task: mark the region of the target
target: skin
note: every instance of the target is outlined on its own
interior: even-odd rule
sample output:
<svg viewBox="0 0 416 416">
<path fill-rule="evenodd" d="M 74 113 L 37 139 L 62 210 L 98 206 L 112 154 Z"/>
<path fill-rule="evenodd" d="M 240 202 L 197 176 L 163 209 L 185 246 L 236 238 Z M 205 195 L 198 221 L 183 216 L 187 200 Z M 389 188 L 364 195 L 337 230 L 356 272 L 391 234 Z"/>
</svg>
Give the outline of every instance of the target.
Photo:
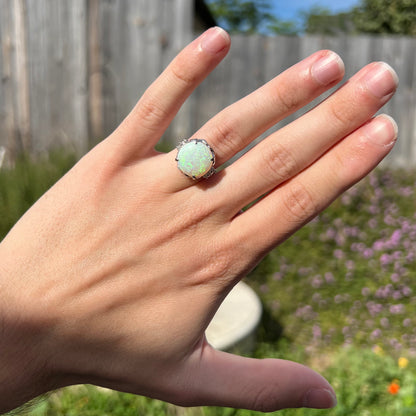
<svg viewBox="0 0 416 416">
<path fill-rule="evenodd" d="M 386 64 L 373 63 L 366 66 L 319 106 L 264 140 L 236 162 L 210 178 L 195 182 L 181 174 L 175 164 L 176 151 L 161 155 L 153 149 L 185 99 L 226 54 L 231 44 L 228 35 L 218 29 L 211 29 L 186 47 L 143 95 L 136 106 L 114 133 L 88 153 L 22 217 L 0 245 L 0 333 L 0 411 L 5 412 L 44 392 L 69 384 L 88 383 L 148 396 L 183 405 L 219 405 L 268 411 L 289 407 L 333 407 L 336 395 L 324 377 L 299 364 L 283 360 L 253 360 L 214 350 L 203 336 L 206 327 L 229 290 L 261 260 L 264 256 L 375 167 L 390 151 L 398 134 L 394 122 L 387 116 L 372 117 L 393 95 L 398 81 Z M 218 167 L 271 126 L 338 83 L 343 77 L 343 64 L 332 52 L 320 50 L 213 117 L 193 137 L 203 138 L 215 149 Z M 332 57 L 335 62 L 322 76 L 317 69 Z M 242 214 L 242 208 L 262 195 L 266 196 Z"/>
</svg>

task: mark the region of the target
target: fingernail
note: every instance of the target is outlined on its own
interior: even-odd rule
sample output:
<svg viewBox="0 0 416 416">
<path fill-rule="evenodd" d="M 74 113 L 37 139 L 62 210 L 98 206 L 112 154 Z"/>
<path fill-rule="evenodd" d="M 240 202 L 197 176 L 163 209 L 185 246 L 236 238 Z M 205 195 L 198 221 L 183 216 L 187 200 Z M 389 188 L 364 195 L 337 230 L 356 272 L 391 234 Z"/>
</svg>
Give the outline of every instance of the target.
<svg viewBox="0 0 416 416">
<path fill-rule="evenodd" d="M 311 72 L 313 77 L 317 80 L 319 84 L 323 85 L 327 85 L 339 78 L 343 75 L 345 69 L 344 64 L 341 58 L 335 53 L 331 51 L 325 56 L 321 58 L 316 62 L 312 65 Z"/>
<path fill-rule="evenodd" d="M 337 400 L 335 394 L 331 391 L 327 389 L 311 389 L 305 394 L 304 399 L 304 407 L 320 409 L 331 408 L 336 406 Z"/>
<path fill-rule="evenodd" d="M 365 80 L 367 87 L 371 93 L 375 96 L 379 98 L 383 98 L 392 94 L 396 89 L 399 81 L 398 77 L 396 73 L 392 67 L 386 63 L 382 62 L 377 62 L 373 67 L 365 76 Z"/>
<path fill-rule="evenodd" d="M 397 124 L 394 119 L 387 115 L 383 114 L 375 118 L 370 122 L 363 127 L 363 131 L 367 140 L 373 143 L 384 146 L 388 147 L 393 145 L 396 140 L 398 133 L 398 128 Z"/>
<path fill-rule="evenodd" d="M 201 40 L 200 45 L 202 49 L 211 53 L 215 54 L 221 51 L 226 48 L 229 44 L 230 40 L 228 33 L 219 27 L 212 27 L 205 32 L 202 36 Z"/>
</svg>

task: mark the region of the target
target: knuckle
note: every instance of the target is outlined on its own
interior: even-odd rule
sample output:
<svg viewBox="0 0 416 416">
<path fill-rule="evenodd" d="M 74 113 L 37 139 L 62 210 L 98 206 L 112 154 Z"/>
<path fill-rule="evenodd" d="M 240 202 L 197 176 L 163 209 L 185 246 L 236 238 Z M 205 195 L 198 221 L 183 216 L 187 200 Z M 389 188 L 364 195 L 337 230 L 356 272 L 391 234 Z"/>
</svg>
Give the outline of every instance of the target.
<svg viewBox="0 0 416 416">
<path fill-rule="evenodd" d="M 197 81 L 197 77 L 193 71 L 188 71 L 184 68 L 188 67 L 186 65 L 172 65 L 171 70 L 171 74 L 181 85 L 182 83 L 185 88 L 193 86 Z"/>
<path fill-rule="evenodd" d="M 205 252 L 200 258 L 205 260 L 200 266 L 198 272 L 195 273 L 192 278 L 194 284 L 202 284 L 204 285 L 208 283 L 223 287 L 229 280 L 228 276 L 232 265 L 232 256 L 228 250 L 215 249 L 216 244 L 214 242 L 209 253 Z"/>
<path fill-rule="evenodd" d="M 217 139 L 218 143 L 221 143 L 221 147 L 223 147 L 223 152 L 224 156 L 228 155 L 233 154 L 242 147 L 243 139 L 239 133 L 238 134 L 238 129 L 235 124 L 231 119 L 227 121 L 223 121 L 215 126 Z"/>
<path fill-rule="evenodd" d="M 270 178 L 274 182 L 281 182 L 293 176 L 298 170 L 298 163 L 293 155 L 285 146 L 278 142 L 276 142 L 267 146 L 262 155 L 263 163 L 263 169 L 266 173 L 266 176 Z"/>
<path fill-rule="evenodd" d="M 146 97 L 138 103 L 137 111 L 138 119 L 140 120 L 141 126 L 149 129 L 154 130 L 160 127 L 160 120 L 164 120 L 168 115 L 166 111 L 163 107 L 158 104 L 151 98 Z"/>
<path fill-rule="evenodd" d="M 280 88 L 276 90 L 276 100 L 277 104 L 281 109 L 282 114 L 290 113 L 296 111 L 299 105 L 299 101 L 298 94 L 293 91 L 293 89 L 284 88 Z"/>
<path fill-rule="evenodd" d="M 344 171 L 347 165 L 347 161 L 351 159 L 346 153 L 341 154 L 340 152 L 333 152 L 333 163 L 335 168 L 333 170 L 333 178 L 334 182 L 339 182 L 338 178 Z"/>
<path fill-rule="evenodd" d="M 271 412 L 281 409 L 282 407 L 278 398 L 276 398 L 276 391 L 279 391 L 281 386 L 277 383 L 272 383 L 267 386 L 259 386 L 259 389 L 254 396 L 252 402 L 251 408 L 257 411 L 264 412 L 264 413 Z"/>
<path fill-rule="evenodd" d="M 331 122 L 335 122 L 339 125 L 343 126 L 345 125 L 349 125 L 355 121 L 356 117 L 356 110 L 354 110 L 355 106 L 348 107 L 347 105 L 342 104 L 340 105 L 333 105 L 329 106 L 329 113 Z"/>
<path fill-rule="evenodd" d="M 357 120 L 361 120 L 363 116 L 368 117 L 368 111 L 374 107 L 371 98 L 363 88 L 356 87 L 352 92 L 352 94 L 347 97 L 340 98 L 335 102 L 331 103 L 328 108 L 330 121 L 336 123 L 342 127 L 349 126 L 357 124 Z"/>
<path fill-rule="evenodd" d="M 289 185 L 288 188 L 282 199 L 283 204 L 289 220 L 298 224 L 302 224 L 318 212 L 318 207 L 315 200 L 305 185 L 299 181 L 295 181 Z"/>
</svg>

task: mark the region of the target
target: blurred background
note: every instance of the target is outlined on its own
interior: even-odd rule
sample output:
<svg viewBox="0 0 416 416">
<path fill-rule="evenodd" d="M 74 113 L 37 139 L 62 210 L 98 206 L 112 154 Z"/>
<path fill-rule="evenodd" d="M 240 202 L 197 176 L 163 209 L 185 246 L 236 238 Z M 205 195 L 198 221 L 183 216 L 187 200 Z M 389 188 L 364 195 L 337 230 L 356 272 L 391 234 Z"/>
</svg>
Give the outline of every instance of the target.
<svg viewBox="0 0 416 416">
<path fill-rule="evenodd" d="M 70 148 L 80 155 L 111 133 L 128 113 L 146 88 L 184 45 L 208 27 L 219 24 L 231 32 L 234 41 L 229 56 L 195 92 L 162 140 L 172 147 L 181 139 L 189 136 L 203 123 L 222 108 L 240 98 L 296 62 L 319 49 L 330 48 L 340 54 L 346 63 L 347 78 L 369 61 L 386 60 L 397 70 L 401 81 L 399 91 L 385 110 L 394 116 L 400 125 L 400 140 L 390 159 L 392 163 L 404 165 L 414 164 L 416 159 L 415 92 L 415 61 L 416 8 L 414 0 L 324 0 L 320 1 L 300 0 L 284 1 L 274 0 L 151 0 L 0 0 L 0 145 L 5 153 L 2 158 L 5 162 L 13 160 L 19 153 L 41 154 L 58 147 Z"/>
<path fill-rule="evenodd" d="M 0 239 L 4 236 L 30 205 L 86 152 L 113 131 L 135 104 L 138 98 L 181 48 L 209 26 L 220 25 L 232 34 L 232 46 L 229 55 L 193 94 L 161 140 L 159 149 L 169 150 L 219 111 L 318 49 L 331 48 L 342 57 L 346 66 L 346 79 L 367 63 L 377 60 L 386 61 L 396 69 L 400 79 L 398 93 L 382 111 L 391 114 L 399 124 L 399 142 L 381 167 L 335 202 L 332 206 L 265 258 L 245 281 L 256 292 L 262 303 L 263 315 L 256 332 L 256 342 L 248 349 L 233 351 L 257 357 L 278 357 L 295 360 L 311 366 L 325 375 L 337 391 L 339 403 L 335 409 L 326 411 L 286 410 L 279 415 L 416 415 L 416 215 L 416 0 L 205 0 L 0 0 Z M 255 413 L 236 409 L 197 408 L 183 409 L 153 400 L 86 386 L 59 390 L 26 409 L 30 415 L 250 415 Z M 325 98 L 331 91 L 270 130 L 289 122 Z"/>
</svg>

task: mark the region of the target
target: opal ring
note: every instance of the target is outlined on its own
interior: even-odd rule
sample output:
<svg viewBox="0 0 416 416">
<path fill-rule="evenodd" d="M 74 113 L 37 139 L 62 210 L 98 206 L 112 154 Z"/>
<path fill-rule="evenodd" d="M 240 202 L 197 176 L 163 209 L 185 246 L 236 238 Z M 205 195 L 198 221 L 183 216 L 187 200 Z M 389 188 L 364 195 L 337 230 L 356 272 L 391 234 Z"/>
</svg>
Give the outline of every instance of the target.
<svg viewBox="0 0 416 416">
<path fill-rule="evenodd" d="M 215 166 L 215 154 L 213 150 L 205 140 L 193 138 L 191 139 L 184 140 L 177 146 L 178 152 L 176 158 L 178 168 L 183 174 L 195 180 L 202 178 L 209 178 L 215 171 L 214 164 Z"/>
</svg>

